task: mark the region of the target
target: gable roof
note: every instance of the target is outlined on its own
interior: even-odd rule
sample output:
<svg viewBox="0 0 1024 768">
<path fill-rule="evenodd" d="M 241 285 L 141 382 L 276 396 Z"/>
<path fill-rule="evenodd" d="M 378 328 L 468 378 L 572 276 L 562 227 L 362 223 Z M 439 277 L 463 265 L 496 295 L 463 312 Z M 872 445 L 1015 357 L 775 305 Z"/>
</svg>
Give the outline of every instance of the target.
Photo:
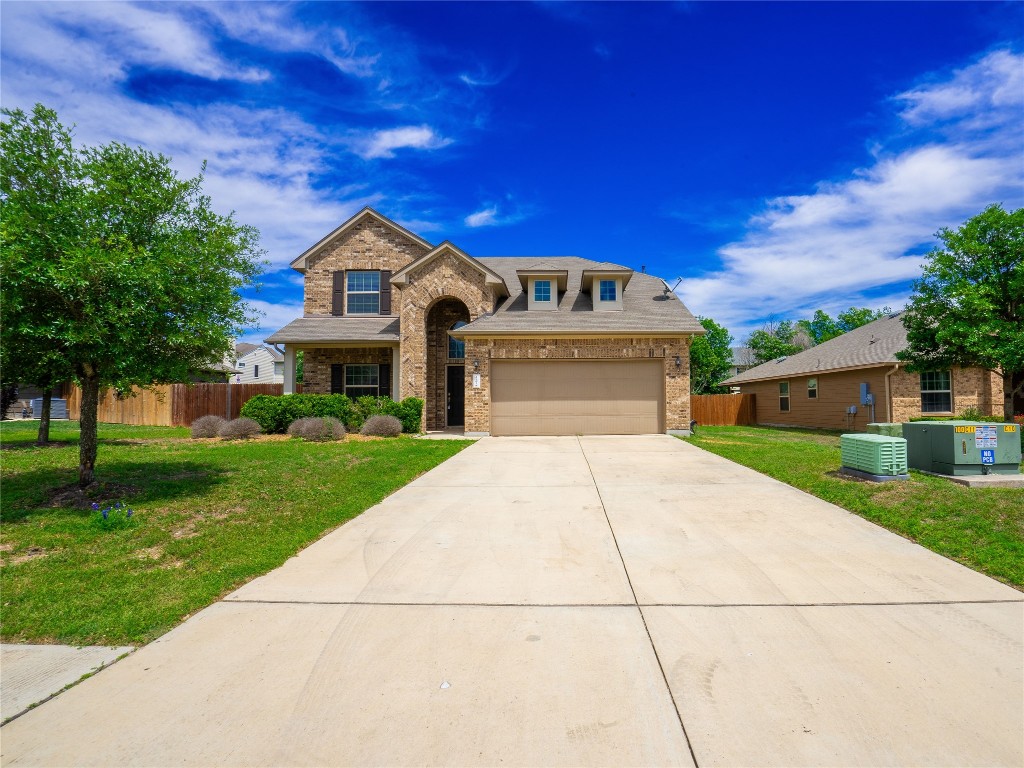
<svg viewBox="0 0 1024 768">
<path fill-rule="evenodd" d="M 300 272 L 305 272 L 308 259 L 317 253 L 324 246 L 368 218 L 373 219 L 419 245 L 428 249 L 435 248 L 432 244 L 367 206 L 312 246 L 291 262 L 290 267 Z"/>
<path fill-rule="evenodd" d="M 260 345 L 242 342 L 240 342 L 235 344 L 235 355 L 237 359 L 246 355 L 259 347 Z"/>
<path fill-rule="evenodd" d="M 294 320 L 264 340 L 271 344 L 334 343 L 364 342 L 393 344 L 399 342 L 399 318 L 393 316 L 337 317 L 305 317 Z"/>
<path fill-rule="evenodd" d="M 418 269 L 445 253 L 449 253 L 460 259 L 484 275 L 486 284 L 497 292 L 498 296 L 509 296 L 509 289 L 504 278 L 480 261 L 470 256 L 449 241 L 445 241 L 426 254 L 415 260 L 391 276 L 392 285 L 404 286 L 408 283 L 410 275 Z"/>
<path fill-rule="evenodd" d="M 794 355 L 767 362 L 749 369 L 721 382 L 725 385 L 733 385 L 849 369 L 898 364 L 896 353 L 907 348 L 907 333 L 899 313 L 893 313 Z"/>
<path fill-rule="evenodd" d="M 705 333 L 705 329 L 661 279 L 645 273 L 634 273 L 628 287 L 622 293 L 623 311 L 594 311 L 591 297 L 582 290 L 584 272 L 599 268 L 603 271 L 627 269 L 618 265 L 601 264 L 578 257 L 555 257 L 540 259 L 533 257 L 480 257 L 479 261 L 504 278 L 507 285 L 515 287 L 511 295 L 492 314 L 482 316 L 452 334 L 457 336 L 548 335 L 554 336 L 604 334 L 628 335 L 632 333 L 676 335 Z M 534 268 L 542 262 L 547 269 L 567 272 L 567 285 L 556 310 L 530 311 L 526 294 L 521 288 L 518 278 L 518 271 Z"/>
</svg>

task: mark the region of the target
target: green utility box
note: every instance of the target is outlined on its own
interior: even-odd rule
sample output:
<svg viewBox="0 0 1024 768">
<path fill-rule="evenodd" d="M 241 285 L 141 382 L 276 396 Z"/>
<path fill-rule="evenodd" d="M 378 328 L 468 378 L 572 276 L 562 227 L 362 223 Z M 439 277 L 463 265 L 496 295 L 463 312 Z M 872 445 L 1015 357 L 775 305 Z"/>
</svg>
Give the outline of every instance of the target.
<svg viewBox="0 0 1024 768">
<path fill-rule="evenodd" d="M 913 422 L 903 423 L 903 434 L 907 441 L 909 467 L 945 475 L 1018 474 L 1022 453 L 1018 425 L 950 420 Z"/>
<path fill-rule="evenodd" d="M 840 439 L 842 467 L 879 477 L 902 475 L 907 472 L 907 442 L 904 438 L 873 434 L 843 434 Z"/>
</svg>

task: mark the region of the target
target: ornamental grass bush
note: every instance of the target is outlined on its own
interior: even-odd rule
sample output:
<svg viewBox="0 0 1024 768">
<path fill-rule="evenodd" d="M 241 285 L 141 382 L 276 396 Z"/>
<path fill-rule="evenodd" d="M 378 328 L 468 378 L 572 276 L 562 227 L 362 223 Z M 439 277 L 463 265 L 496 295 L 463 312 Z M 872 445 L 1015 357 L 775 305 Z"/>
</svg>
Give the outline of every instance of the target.
<svg viewBox="0 0 1024 768">
<path fill-rule="evenodd" d="M 360 433 L 365 436 L 396 437 L 402 433 L 402 422 L 395 416 L 378 414 L 371 416 L 365 421 L 361 429 Z"/>
<path fill-rule="evenodd" d="M 344 426 L 339 420 L 332 417 L 304 417 L 292 422 L 287 431 L 290 436 L 313 442 L 337 441 L 343 439 L 347 433 Z"/>
<path fill-rule="evenodd" d="M 246 439 L 260 434 L 262 430 L 259 424 L 255 420 L 245 417 L 241 417 L 224 423 L 219 430 L 219 436 L 226 439 Z"/>
<path fill-rule="evenodd" d="M 191 425 L 191 436 L 193 439 L 208 438 L 213 438 L 219 436 L 220 428 L 228 421 L 222 417 L 214 415 L 206 415 L 195 420 Z"/>
<path fill-rule="evenodd" d="M 246 402 L 241 409 L 241 415 L 253 419 L 259 423 L 264 433 L 285 433 L 291 424 L 299 419 L 313 417 L 330 417 L 339 420 L 349 432 L 358 432 L 367 419 L 375 415 L 389 415 L 398 418 L 405 432 L 416 433 L 420 432 L 423 399 L 411 397 L 397 402 L 388 397 L 363 396 L 354 401 L 342 394 L 327 395 L 311 394 L 292 394 L 288 395 L 257 395 Z"/>
</svg>

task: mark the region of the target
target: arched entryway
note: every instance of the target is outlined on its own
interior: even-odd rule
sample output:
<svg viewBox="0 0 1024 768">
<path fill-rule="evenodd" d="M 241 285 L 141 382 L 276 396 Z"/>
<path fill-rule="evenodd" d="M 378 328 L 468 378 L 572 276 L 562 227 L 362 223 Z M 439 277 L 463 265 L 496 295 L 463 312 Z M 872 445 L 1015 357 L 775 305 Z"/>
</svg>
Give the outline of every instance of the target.
<svg viewBox="0 0 1024 768">
<path fill-rule="evenodd" d="M 465 352 L 463 343 L 449 336 L 449 331 L 469 322 L 470 314 L 466 305 L 459 299 L 447 297 L 437 301 L 426 313 L 426 387 L 426 429 L 433 430 L 464 426 L 465 378 Z"/>
</svg>

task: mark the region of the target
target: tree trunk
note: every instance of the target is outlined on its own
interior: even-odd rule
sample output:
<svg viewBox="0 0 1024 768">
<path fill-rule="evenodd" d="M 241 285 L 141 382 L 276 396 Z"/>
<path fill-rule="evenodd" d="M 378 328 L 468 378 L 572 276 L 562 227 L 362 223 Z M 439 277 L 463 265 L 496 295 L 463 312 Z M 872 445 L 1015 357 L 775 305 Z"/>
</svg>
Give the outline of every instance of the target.
<svg viewBox="0 0 1024 768">
<path fill-rule="evenodd" d="M 1024 378 L 1019 386 L 1015 390 L 1014 383 L 1014 375 L 1004 371 L 1002 376 L 1004 399 L 1004 418 L 1006 422 L 1012 422 L 1014 415 L 1014 397 L 1018 389 L 1024 388 Z"/>
<path fill-rule="evenodd" d="M 43 393 L 40 421 L 37 438 L 36 445 L 42 447 L 48 445 L 52 399 L 52 387 L 47 387 Z"/>
<path fill-rule="evenodd" d="M 79 486 L 85 488 L 95 480 L 94 470 L 97 453 L 97 421 L 99 381 L 92 366 L 87 366 L 87 371 L 81 380 L 82 397 L 80 408 L 80 451 Z"/>
</svg>

